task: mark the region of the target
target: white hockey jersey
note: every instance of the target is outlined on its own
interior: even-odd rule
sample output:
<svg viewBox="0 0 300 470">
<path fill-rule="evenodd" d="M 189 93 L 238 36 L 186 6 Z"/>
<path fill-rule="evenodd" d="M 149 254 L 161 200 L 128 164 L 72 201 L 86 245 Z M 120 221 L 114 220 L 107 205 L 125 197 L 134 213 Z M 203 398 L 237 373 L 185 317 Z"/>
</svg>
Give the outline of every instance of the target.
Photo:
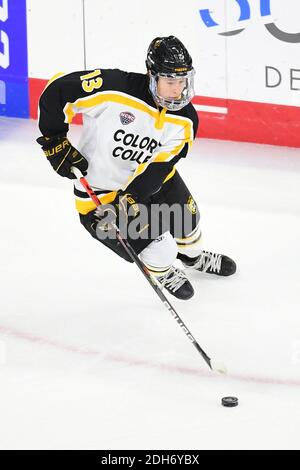
<svg viewBox="0 0 300 470">
<path fill-rule="evenodd" d="M 89 162 L 87 178 L 101 202 L 112 202 L 117 190 L 123 189 L 135 195 L 138 200 L 145 200 L 160 189 L 163 183 L 173 176 L 175 171 L 174 166 L 180 158 L 185 157 L 196 134 L 198 123 L 197 114 L 191 103 L 176 113 L 157 107 L 149 91 L 147 75 L 107 69 L 97 69 L 93 71 L 77 72 L 65 75 L 60 73 L 49 82 L 40 99 L 40 109 L 39 126 L 43 136 L 50 137 L 67 133 L 71 122 L 76 113 L 83 113 L 83 129 L 78 149 Z M 75 180 L 74 187 L 77 210 L 84 215 L 96 207 L 83 190 L 80 183 Z"/>
</svg>

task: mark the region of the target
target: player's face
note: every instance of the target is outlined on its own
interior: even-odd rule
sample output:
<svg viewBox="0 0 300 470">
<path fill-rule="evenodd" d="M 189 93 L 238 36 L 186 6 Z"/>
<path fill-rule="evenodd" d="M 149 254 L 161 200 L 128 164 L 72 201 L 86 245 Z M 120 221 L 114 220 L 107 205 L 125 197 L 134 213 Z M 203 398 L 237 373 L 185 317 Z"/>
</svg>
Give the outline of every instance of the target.
<svg viewBox="0 0 300 470">
<path fill-rule="evenodd" d="M 163 77 L 159 77 L 157 85 L 157 91 L 158 95 L 165 99 L 180 99 L 182 93 L 186 85 L 186 79 L 185 77 L 175 78 Z"/>
</svg>

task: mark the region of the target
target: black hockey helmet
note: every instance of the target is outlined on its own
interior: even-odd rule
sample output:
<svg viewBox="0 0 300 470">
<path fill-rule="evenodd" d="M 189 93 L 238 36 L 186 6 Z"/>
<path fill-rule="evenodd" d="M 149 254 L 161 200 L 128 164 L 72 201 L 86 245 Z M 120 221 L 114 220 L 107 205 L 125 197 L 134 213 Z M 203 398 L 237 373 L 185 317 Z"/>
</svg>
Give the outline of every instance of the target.
<svg viewBox="0 0 300 470">
<path fill-rule="evenodd" d="M 192 63 L 192 59 L 189 53 L 181 41 L 174 36 L 170 36 L 166 37 L 156 37 L 150 44 L 147 54 L 146 66 L 149 71 L 154 74 L 162 74 L 166 76 L 173 76 L 174 74 L 178 76 L 184 76 L 189 71 L 193 70 Z"/>
<path fill-rule="evenodd" d="M 149 75 L 149 85 L 150 91 L 156 104 L 169 110 L 176 111 L 187 105 L 192 99 L 194 95 L 194 70 L 192 64 L 192 59 L 189 53 L 181 41 L 173 35 L 166 37 L 156 37 L 150 44 L 147 53 L 146 65 Z M 164 98 L 160 96 L 157 91 L 157 84 L 160 77 L 167 77 L 171 80 L 186 79 L 185 86 L 180 97 L 173 99 Z"/>
</svg>

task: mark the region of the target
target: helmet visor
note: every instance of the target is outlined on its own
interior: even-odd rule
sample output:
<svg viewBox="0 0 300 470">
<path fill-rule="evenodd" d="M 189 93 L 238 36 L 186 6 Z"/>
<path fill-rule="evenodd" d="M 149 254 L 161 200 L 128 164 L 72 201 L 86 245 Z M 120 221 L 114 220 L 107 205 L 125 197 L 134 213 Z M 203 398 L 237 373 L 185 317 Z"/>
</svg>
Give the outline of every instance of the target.
<svg viewBox="0 0 300 470">
<path fill-rule="evenodd" d="M 190 102 L 194 96 L 194 77 L 195 73 L 193 68 L 192 70 L 181 74 L 176 73 L 172 74 L 167 74 L 159 73 L 154 75 L 150 73 L 150 90 L 155 102 L 160 106 L 173 111 L 180 110 Z"/>
</svg>

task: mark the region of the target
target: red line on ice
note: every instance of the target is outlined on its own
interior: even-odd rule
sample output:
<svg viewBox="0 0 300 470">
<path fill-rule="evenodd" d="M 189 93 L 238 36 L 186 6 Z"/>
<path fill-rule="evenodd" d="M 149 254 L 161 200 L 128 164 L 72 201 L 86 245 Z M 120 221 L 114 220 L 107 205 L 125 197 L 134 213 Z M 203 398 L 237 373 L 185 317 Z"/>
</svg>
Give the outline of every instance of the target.
<svg viewBox="0 0 300 470">
<path fill-rule="evenodd" d="M 158 369 L 165 371 L 210 378 L 220 377 L 219 376 L 209 371 L 204 371 L 192 368 L 162 364 L 140 359 L 132 358 L 110 354 L 106 354 L 102 352 L 83 347 L 68 345 L 64 343 L 37 336 L 30 333 L 23 332 L 13 328 L 4 326 L 0 326 L 0 334 L 20 339 L 31 343 L 40 344 L 45 346 L 49 346 L 62 351 L 72 353 L 88 356 L 99 356 L 104 360 L 125 364 L 131 366 L 145 366 Z M 229 378 L 241 381 L 249 382 L 253 382 L 261 384 L 282 385 L 300 387 L 300 380 L 282 379 L 278 378 L 258 377 L 235 374 L 228 374 Z"/>
</svg>

